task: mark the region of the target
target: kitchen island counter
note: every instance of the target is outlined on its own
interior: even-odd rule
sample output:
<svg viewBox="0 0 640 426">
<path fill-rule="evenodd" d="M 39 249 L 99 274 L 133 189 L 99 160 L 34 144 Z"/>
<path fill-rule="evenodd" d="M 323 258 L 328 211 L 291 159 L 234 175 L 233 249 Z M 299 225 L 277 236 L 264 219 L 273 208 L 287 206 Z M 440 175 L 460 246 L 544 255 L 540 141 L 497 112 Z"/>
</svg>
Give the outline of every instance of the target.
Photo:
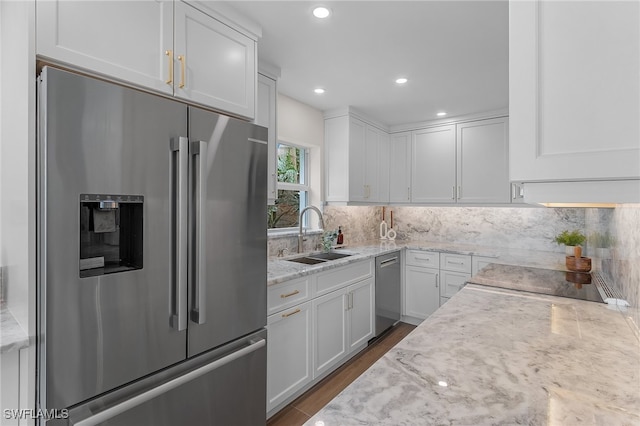
<svg viewBox="0 0 640 426">
<path fill-rule="evenodd" d="M 469 284 L 426 320 L 305 424 L 310 425 L 411 425 L 415 424 L 446 425 L 526 424 L 531 425 L 640 425 L 640 344 L 623 315 L 605 304 L 480 286 Z"/>
</svg>

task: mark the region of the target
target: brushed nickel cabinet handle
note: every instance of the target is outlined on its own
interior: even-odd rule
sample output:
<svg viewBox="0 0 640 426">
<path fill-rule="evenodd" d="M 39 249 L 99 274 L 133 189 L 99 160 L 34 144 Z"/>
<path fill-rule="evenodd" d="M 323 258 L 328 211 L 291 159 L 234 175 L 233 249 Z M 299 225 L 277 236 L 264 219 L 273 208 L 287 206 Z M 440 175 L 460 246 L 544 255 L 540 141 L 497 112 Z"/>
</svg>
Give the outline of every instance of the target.
<svg viewBox="0 0 640 426">
<path fill-rule="evenodd" d="M 285 318 L 289 317 L 298 313 L 302 311 L 299 308 L 294 311 L 286 314 L 282 314 L 282 317 Z"/>
<path fill-rule="evenodd" d="M 286 294 L 281 294 L 280 297 L 283 298 L 287 298 L 295 295 L 300 293 L 299 290 L 294 290 L 293 292 Z"/>
</svg>

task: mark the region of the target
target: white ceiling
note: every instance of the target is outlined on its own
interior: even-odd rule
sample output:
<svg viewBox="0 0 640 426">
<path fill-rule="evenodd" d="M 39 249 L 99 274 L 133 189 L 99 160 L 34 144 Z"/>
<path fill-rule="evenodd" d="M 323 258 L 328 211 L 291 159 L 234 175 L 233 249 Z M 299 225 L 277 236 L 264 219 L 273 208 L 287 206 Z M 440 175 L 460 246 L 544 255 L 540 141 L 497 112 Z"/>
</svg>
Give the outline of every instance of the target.
<svg viewBox="0 0 640 426">
<path fill-rule="evenodd" d="M 261 26 L 263 34 L 258 43 L 259 60 L 281 68 L 279 92 L 323 111 L 347 106 L 351 106 L 383 124 L 392 125 L 434 120 L 438 111 L 446 111 L 449 117 L 508 108 L 508 1 L 449 1 L 333 1 L 320 3 L 332 9 L 332 15 L 324 20 L 315 19 L 310 12 L 320 2 L 298 1 L 231 1 L 231 6 Z M 398 86 L 394 80 L 402 75 L 410 80 L 403 86 Z M 326 88 L 326 94 L 316 95 L 312 90 L 317 87 Z"/>
</svg>

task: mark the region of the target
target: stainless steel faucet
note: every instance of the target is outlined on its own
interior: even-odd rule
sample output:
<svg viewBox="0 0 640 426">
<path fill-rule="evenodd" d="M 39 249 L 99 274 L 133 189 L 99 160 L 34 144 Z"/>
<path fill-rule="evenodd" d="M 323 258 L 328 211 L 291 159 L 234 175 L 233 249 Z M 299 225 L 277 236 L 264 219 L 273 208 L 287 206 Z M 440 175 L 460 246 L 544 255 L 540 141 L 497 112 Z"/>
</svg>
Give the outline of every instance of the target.
<svg viewBox="0 0 640 426">
<path fill-rule="evenodd" d="M 307 206 L 300 212 L 299 219 L 299 223 L 298 246 L 298 253 L 302 252 L 304 238 L 303 240 L 303 219 L 304 213 L 310 209 L 316 211 L 319 217 L 320 221 L 320 225 L 323 230 L 324 228 L 324 224 L 323 217 L 321 211 L 317 207 L 313 206 Z"/>
</svg>

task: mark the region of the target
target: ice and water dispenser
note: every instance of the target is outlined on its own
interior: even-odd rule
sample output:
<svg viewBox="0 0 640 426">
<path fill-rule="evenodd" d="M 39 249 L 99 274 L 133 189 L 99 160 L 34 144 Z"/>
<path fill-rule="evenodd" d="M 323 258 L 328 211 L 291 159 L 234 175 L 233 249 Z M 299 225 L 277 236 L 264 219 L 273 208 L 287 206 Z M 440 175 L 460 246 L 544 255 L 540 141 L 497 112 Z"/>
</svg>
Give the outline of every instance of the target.
<svg viewBox="0 0 640 426">
<path fill-rule="evenodd" d="M 81 194 L 80 199 L 80 250 L 79 269 L 80 277 L 89 277 L 143 268 L 143 211 L 144 197 L 139 195 L 123 195 Z"/>
</svg>

